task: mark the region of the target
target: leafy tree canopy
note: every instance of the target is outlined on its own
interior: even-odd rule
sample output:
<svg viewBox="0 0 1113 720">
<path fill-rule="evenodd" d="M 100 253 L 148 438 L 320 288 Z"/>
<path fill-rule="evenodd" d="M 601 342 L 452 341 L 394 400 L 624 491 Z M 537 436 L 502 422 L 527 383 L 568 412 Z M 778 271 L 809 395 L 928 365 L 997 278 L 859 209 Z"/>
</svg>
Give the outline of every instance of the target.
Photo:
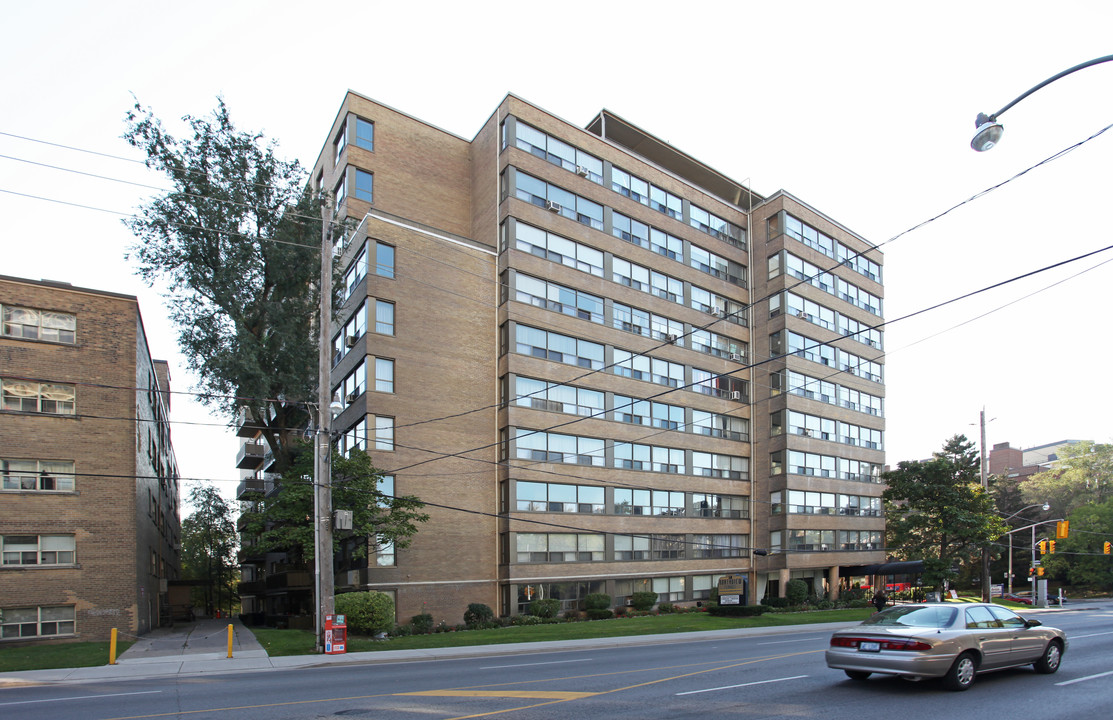
<svg viewBox="0 0 1113 720">
<path fill-rule="evenodd" d="M 200 589 L 202 597 L 193 599 L 207 607 L 219 604 L 220 595 L 230 596 L 232 583 L 235 579 L 237 532 L 233 517 L 233 510 L 211 483 L 195 484 L 190 491 L 187 502 L 195 508 L 182 522 L 182 575 L 184 579 L 205 580 L 207 585 Z"/>
<path fill-rule="evenodd" d="M 923 583 L 941 590 L 945 582 L 957 578 L 956 565 L 980 557 L 980 551 L 1003 534 L 1008 529 L 996 514 L 992 498 L 980 486 L 980 461 L 973 444 L 964 435 L 956 435 L 946 442 L 942 450 L 926 461 L 901 461 L 896 469 L 882 475 L 888 486 L 883 494 L 887 523 L 887 545 L 898 559 L 922 559 L 924 564 Z"/>
<path fill-rule="evenodd" d="M 1063 447 L 1059 452 L 1058 464 L 1053 469 L 1034 475 L 1020 486 L 1023 496 L 1028 503 L 1048 502 L 1058 517 L 1063 517 L 1088 504 L 1101 504 L 1113 497 L 1113 445 L 1085 441 Z"/>
<path fill-rule="evenodd" d="M 1108 592 L 1113 586 L 1113 557 L 1103 554 L 1104 541 L 1113 541 L 1113 498 L 1101 503 L 1092 503 L 1080 506 L 1069 515 L 1070 533 L 1068 538 L 1056 540 L 1056 553 L 1045 555 L 1040 559 L 1047 573 L 1054 579 L 1067 582 L 1072 585 L 1088 587 Z M 1041 535 L 1047 536 L 1048 530 L 1041 530 Z"/>
<path fill-rule="evenodd" d="M 125 141 L 147 154 L 146 166 L 163 172 L 173 189 L 142 204 L 135 217 L 124 221 L 138 239 L 128 255 L 147 284 L 165 281 L 170 315 L 177 326 L 179 343 L 191 369 L 198 375 L 202 401 L 232 417 L 241 404 L 247 406 L 276 456 L 280 470 L 287 465 L 296 429 L 307 422 L 306 403 L 314 400 L 318 353 L 313 328 L 318 302 L 321 222 L 317 203 L 305 183 L 305 172 L 298 162 L 277 158 L 273 140 L 235 128 L 223 99 L 208 117 L 183 117 L 193 136 L 183 139 L 174 138 L 155 115 L 138 103 L 126 115 Z"/>
<path fill-rule="evenodd" d="M 351 537 L 377 538 L 380 543 L 393 543 L 400 548 L 408 546 L 417 530 L 417 524 L 428 520 L 428 515 L 421 512 L 423 505 L 417 497 L 385 495 L 379 487 L 381 473 L 372 467 L 369 455 L 358 449 L 353 449 L 347 457 L 335 452 L 332 457 L 332 499 L 334 509 L 353 511 L 353 530 L 333 532 L 333 551 L 339 550 L 342 540 Z M 254 512 L 248 514 L 246 532 L 258 537 L 258 545 L 265 550 L 300 549 L 300 556 L 307 561 L 315 556 L 313 517 L 314 486 L 313 481 L 313 450 L 309 443 L 300 443 L 297 447 L 293 464 L 282 476 L 278 491 L 271 497 L 254 498 Z M 353 554 L 357 557 L 364 557 L 367 549 L 365 544 Z"/>
</svg>

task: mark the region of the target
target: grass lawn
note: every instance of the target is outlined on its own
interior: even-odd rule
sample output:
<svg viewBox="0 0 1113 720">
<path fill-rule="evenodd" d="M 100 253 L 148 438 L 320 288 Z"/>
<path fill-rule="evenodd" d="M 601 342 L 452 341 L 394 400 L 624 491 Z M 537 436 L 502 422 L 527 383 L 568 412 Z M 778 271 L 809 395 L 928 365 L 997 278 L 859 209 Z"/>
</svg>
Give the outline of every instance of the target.
<svg viewBox="0 0 1113 720">
<path fill-rule="evenodd" d="M 347 652 L 358 652 L 449 647 L 661 634 L 740 628 L 780 626 L 832 622 L 858 622 L 868 617 L 874 611 L 870 608 L 770 614 L 741 618 L 717 617 L 702 613 L 673 614 L 583 622 L 561 623 L 482 630 L 438 633 L 400 637 L 377 641 L 365 636 L 349 636 Z M 270 656 L 313 654 L 314 636 L 311 631 L 250 628 Z"/>
<path fill-rule="evenodd" d="M 0 654 L 0 672 L 64 668 L 87 667 L 107 665 L 109 661 L 109 641 L 49 644 L 17 647 L 5 647 Z M 117 658 L 134 643 L 117 641 Z"/>
</svg>

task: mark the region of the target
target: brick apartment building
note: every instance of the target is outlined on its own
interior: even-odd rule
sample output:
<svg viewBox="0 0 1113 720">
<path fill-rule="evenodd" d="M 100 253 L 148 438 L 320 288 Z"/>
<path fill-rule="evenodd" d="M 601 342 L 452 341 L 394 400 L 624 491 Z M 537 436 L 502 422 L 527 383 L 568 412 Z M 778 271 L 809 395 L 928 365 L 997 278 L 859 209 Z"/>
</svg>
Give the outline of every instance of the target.
<svg viewBox="0 0 1113 720">
<path fill-rule="evenodd" d="M 170 437 L 168 363 L 151 358 L 136 297 L 62 284 L 0 276 L 0 588 L 0 642 L 51 639 L 104 640 L 115 626 L 124 636 L 146 633 L 167 613 L 167 582 L 178 578 L 180 543 L 178 472 Z"/>
<path fill-rule="evenodd" d="M 332 381 L 346 408 L 334 421 L 341 448 L 364 447 L 395 493 L 421 497 L 431 517 L 407 549 L 375 546 L 366 563 L 342 563 L 336 577 L 337 589 L 374 589 L 394 594 L 401 621 L 423 611 L 456 623 L 469 602 L 484 602 L 503 615 L 525 612 L 532 598 L 555 597 L 570 609 L 589 592 L 608 592 L 620 605 L 636 590 L 656 590 L 660 601 L 691 603 L 706 599 L 722 574 L 745 574 L 750 580 L 749 602 L 782 593 L 789 579 L 802 578 L 817 592 L 832 592 L 860 566 L 882 561 L 883 378 L 881 253 L 862 238 L 784 190 L 765 197 L 605 110 L 584 128 L 573 126 L 517 97 L 508 95 L 471 141 L 354 93 L 347 94 L 312 173 L 313 184 L 331 195 L 335 216 L 354 227 L 339 244 L 345 303 L 334 329 Z M 245 557 L 245 610 L 273 601 L 264 579 L 276 561 Z"/>
</svg>

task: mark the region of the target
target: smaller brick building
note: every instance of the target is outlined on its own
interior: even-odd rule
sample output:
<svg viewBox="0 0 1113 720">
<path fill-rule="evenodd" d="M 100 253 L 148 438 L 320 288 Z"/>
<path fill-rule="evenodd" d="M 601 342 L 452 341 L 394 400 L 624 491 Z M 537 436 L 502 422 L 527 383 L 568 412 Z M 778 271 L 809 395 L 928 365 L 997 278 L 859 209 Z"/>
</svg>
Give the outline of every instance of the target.
<svg viewBox="0 0 1113 720">
<path fill-rule="evenodd" d="M 105 640 L 114 626 L 124 635 L 142 635 L 168 617 L 167 583 L 178 578 L 180 549 L 179 476 L 170 436 L 168 363 L 151 358 L 136 297 L 76 287 L 65 283 L 0 277 L 0 642 L 54 639 Z"/>
</svg>

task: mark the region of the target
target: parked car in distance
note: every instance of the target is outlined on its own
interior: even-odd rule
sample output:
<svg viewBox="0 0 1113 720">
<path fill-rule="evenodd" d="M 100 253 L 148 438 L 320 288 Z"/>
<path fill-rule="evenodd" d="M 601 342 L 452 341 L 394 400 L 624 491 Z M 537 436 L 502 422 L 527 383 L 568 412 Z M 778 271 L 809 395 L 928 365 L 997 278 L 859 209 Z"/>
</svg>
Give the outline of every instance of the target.
<svg viewBox="0 0 1113 720">
<path fill-rule="evenodd" d="M 897 605 L 879 612 L 859 625 L 834 632 L 825 655 L 828 667 L 842 670 L 853 680 L 865 680 L 872 674 L 892 675 L 914 680 L 941 678 L 946 689 L 961 691 L 970 688 L 976 674 L 1032 664 L 1037 672 L 1048 674 L 1058 670 L 1068 642 L 1063 632 L 1032 619 L 1027 620 L 1005 607 L 986 603 L 922 603 Z"/>
<path fill-rule="evenodd" d="M 1033 600 L 1029 597 L 1012 593 L 1005 593 L 1000 597 L 1003 599 L 1022 604 L 1031 605 Z"/>
</svg>

